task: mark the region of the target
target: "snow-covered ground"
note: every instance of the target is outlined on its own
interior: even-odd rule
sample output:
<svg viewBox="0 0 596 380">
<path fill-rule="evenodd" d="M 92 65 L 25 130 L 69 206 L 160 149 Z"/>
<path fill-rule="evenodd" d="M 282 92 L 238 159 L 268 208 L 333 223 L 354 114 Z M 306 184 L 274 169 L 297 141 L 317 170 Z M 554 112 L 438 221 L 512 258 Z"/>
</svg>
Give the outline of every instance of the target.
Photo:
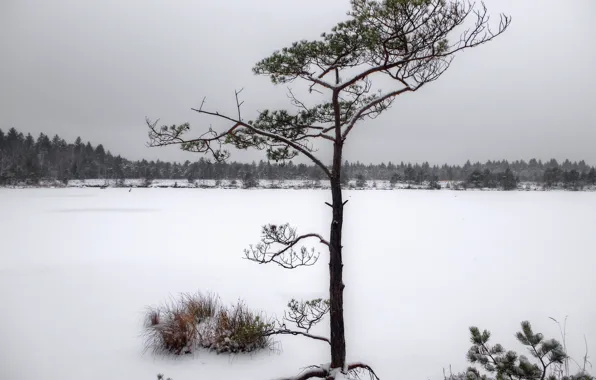
<svg viewBox="0 0 596 380">
<path fill-rule="evenodd" d="M 159 303 L 180 292 L 217 291 L 225 303 L 242 297 L 250 307 L 278 316 L 290 298 L 325 297 L 327 288 L 326 255 L 316 266 L 289 271 L 275 266 L 258 265 L 242 259 L 243 248 L 258 241 L 261 224 L 291 222 L 304 232 L 327 233 L 329 220 L 328 191 L 157 189 L 0 189 L 0 378 L 14 380 L 152 380 L 159 372 L 178 380 L 205 379 L 263 379 L 294 374 L 307 365 L 328 362 L 327 344 L 298 337 L 280 337 L 279 351 L 232 357 L 203 352 L 176 360 L 143 354 L 141 324 L 145 306 Z M 426 380 L 442 379 L 442 369 L 464 370 L 470 324 L 491 330 L 494 341 L 523 352 L 513 336 L 523 319 L 529 319 L 537 330 L 558 338 L 558 328 L 548 317 L 562 319 L 568 314 L 568 344 L 571 354 L 579 359 L 584 354 L 583 334 L 594 348 L 596 344 L 595 263 L 593 230 L 596 223 L 596 194 L 591 192 L 463 192 L 445 191 L 346 191 L 346 217 L 344 237 L 345 289 L 348 359 L 368 362 L 382 379 Z M 326 323 L 316 333 L 327 334 Z"/>
</svg>

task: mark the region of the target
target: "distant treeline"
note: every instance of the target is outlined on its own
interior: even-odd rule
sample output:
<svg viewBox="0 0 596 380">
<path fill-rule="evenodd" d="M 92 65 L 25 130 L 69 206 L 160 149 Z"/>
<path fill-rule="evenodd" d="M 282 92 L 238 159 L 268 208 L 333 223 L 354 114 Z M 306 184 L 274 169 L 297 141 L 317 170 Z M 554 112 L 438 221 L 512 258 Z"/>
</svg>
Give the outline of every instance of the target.
<svg viewBox="0 0 596 380">
<path fill-rule="evenodd" d="M 292 163 L 278 164 L 262 161 L 249 164 L 234 162 L 222 163 L 212 162 L 202 157 L 196 162 L 173 163 L 160 161 L 132 161 L 113 155 L 101 145 L 94 146 L 89 142 L 84 143 L 79 136 L 74 143 L 68 143 L 57 135 L 51 138 L 42 133 L 36 138 L 29 134 L 25 135 L 12 127 L 7 133 L 0 130 L 0 184 L 23 183 L 35 183 L 42 179 L 55 179 L 59 180 L 108 178 L 113 179 L 135 178 L 158 179 L 185 179 L 192 181 L 199 179 L 217 179 L 316 180 L 325 178 L 319 167 Z M 596 170 L 583 161 L 573 162 L 566 160 L 560 163 L 553 159 L 547 162 L 532 159 L 527 162 L 522 160 L 509 162 L 505 160 L 482 163 L 465 162 L 464 166 L 399 163 L 363 164 L 359 162 L 344 162 L 344 180 L 384 180 L 417 184 L 424 183 L 433 183 L 439 180 L 459 182 L 468 187 L 491 187 L 514 188 L 519 181 L 543 183 L 547 186 L 579 187 L 596 184 Z"/>
</svg>

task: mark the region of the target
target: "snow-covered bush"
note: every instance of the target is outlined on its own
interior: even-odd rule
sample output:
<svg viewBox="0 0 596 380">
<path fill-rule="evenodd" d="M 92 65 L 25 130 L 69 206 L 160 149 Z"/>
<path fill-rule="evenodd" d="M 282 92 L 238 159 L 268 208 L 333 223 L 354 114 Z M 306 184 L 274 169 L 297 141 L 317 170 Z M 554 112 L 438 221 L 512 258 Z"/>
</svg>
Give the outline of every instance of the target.
<svg viewBox="0 0 596 380">
<path fill-rule="evenodd" d="M 152 349 L 154 353 L 179 355 L 193 352 L 197 347 L 212 350 L 218 353 L 229 352 L 233 353 L 248 352 L 270 347 L 273 343 L 268 333 L 272 330 L 273 324 L 265 317 L 250 310 L 240 300 L 236 305 L 229 307 L 221 306 L 218 296 L 198 294 L 184 294 L 174 301 L 156 308 L 152 307 L 147 310 L 145 325 L 145 349 Z"/>
<path fill-rule="evenodd" d="M 201 326 L 199 333 L 201 347 L 213 350 L 218 353 L 229 352 L 233 353 L 242 352 L 250 352 L 269 347 L 272 343 L 271 338 L 266 334 L 273 329 L 273 323 L 266 321 L 266 318 L 251 311 L 240 301 L 236 305 L 230 308 L 221 307 L 215 318 Z"/>
</svg>

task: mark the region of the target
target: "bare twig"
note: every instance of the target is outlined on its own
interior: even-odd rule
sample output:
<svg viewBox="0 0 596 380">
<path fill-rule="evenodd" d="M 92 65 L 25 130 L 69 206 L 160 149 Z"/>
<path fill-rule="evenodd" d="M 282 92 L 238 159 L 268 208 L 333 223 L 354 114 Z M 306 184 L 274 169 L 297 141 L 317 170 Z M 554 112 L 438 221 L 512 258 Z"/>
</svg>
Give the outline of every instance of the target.
<svg viewBox="0 0 596 380">
<path fill-rule="evenodd" d="M 243 88 L 238 91 L 235 91 L 236 105 L 237 105 L 238 113 L 238 120 L 242 120 L 241 116 L 241 112 L 240 107 L 241 109 L 242 104 L 244 104 L 244 101 L 240 102 L 239 101 L 238 95 L 245 89 Z"/>
<path fill-rule="evenodd" d="M 312 266 L 318 261 L 319 253 L 314 252 L 314 248 L 310 250 L 302 246 L 299 253 L 293 249 L 300 241 L 309 238 L 317 238 L 321 244 L 328 246 L 330 245 L 321 235 L 313 233 L 297 236 L 296 229 L 289 226 L 289 224 L 279 225 L 281 226 L 270 224 L 263 227 L 261 242 L 245 250 L 245 258 L 258 263 L 264 264 L 273 262 L 287 269 L 293 269 L 300 266 Z M 276 245 L 284 248 L 275 249 Z"/>
<path fill-rule="evenodd" d="M 570 358 L 567 351 L 566 340 L 566 328 L 568 316 L 565 316 L 563 327 L 561 325 L 559 321 L 552 317 L 548 318 L 552 320 L 558 325 L 563 343 L 563 347 L 564 351 L 567 356 L 564 363 L 565 372 L 565 376 L 569 376 L 569 362 Z"/>
<path fill-rule="evenodd" d="M 592 363 L 588 360 L 589 356 L 588 355 L 588 345 L 586 336 L 584 334 L 585 350 L 584 360 L 583 367 L 583 373 L 587 372 L 586 371 L 586 365 L 589 364 L 591 368 L 592 367 Z"/>
</svg>

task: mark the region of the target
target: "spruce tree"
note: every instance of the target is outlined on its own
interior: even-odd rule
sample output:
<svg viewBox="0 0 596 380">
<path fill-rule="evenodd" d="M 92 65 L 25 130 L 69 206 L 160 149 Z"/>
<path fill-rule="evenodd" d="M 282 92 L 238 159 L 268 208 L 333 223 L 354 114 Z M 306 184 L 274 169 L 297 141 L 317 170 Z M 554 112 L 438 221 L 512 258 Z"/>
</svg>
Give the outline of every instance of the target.
<svg viewBox="0 0 596 380">
<path fill-rule="evenodd" d="M 366 180 L 363 174 L 358 174 L 356 177 L 356 187 L 359 188 L 365 188 L 366 186 Z"/>
<path fill-rule="evenodd" d="M 505 190 L 513 190 L 517 189 L 517 185 L 518 183 L 517 179 L 513 173 L 509 168 L 507 168 L 501 177 L 501 181 L 500 186 Z"/>
</svg>

